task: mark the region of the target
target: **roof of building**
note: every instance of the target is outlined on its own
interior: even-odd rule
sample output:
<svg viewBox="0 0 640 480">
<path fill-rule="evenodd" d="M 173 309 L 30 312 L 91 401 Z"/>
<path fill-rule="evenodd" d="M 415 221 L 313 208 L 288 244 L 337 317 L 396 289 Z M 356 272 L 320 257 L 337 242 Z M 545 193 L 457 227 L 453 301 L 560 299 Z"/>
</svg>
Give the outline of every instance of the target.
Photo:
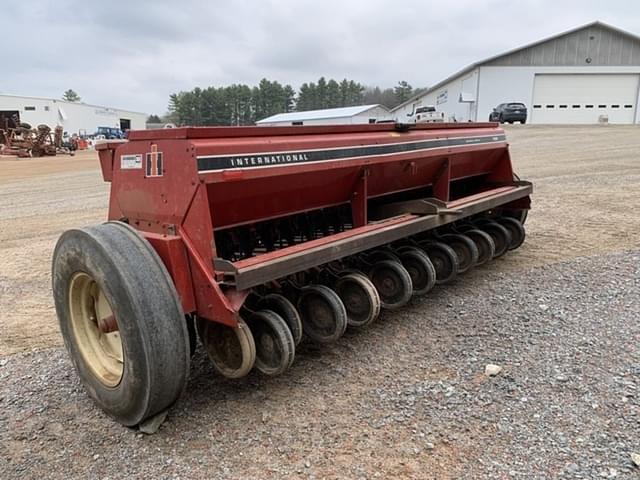
<svg viewBox="0 0 640 480">
<path fill-rule="evenodd" d="M 377 107 L 388 109 L 382 105 L 374 104 L 372 105 L 367 105 L 325 109 L 283 113 L 274 115 L 260 120 L 256 122 L 258 124 L 276 122 L 287 122 L 311 120 L 329 119 L 351 117 L 367 111 Z"/>
<path fill-rule="evenodd" d="M 584 29 L 595 27 L 600 27 L 611 30 L 620 34 L 631 38 L 640 41 L 640 37 L 624 30 L 618 28 L 599 21 L 595 21 L 589 23 L 522 46 L 513 49 L 487 58 L 483 60 L 473 63 L 451 75 L 432 86 L 393 108 L 392 112 L 405 106 L 441 87 L 452 80 L 473 70 L 478 67 L 501 58 L 515 53 L 556 39 Z"/>
<path fill-rule="evenodd" d="M 7 97 L 29 99 L 43 100 L 66 104 L 81 105 L 94 108 L 110 109 L 130 113 L 134 113 L 143 115 L 147 115 L 147 113 L 114 107 L 108 107 L 101 105 L 90 104 L 82 102 L 71 102 L 66 100 L 55 98 L 35 96 L 19 95 L 14 94 L 0 93 L 0 97 Z"/>
</svg>

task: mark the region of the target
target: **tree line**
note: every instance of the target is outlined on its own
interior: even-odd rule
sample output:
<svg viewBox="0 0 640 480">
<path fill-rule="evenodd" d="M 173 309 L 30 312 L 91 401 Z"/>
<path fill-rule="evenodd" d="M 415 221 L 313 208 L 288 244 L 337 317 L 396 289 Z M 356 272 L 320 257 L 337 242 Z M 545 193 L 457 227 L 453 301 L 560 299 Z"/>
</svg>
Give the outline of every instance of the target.
<svg viewBox="0 0 640 480">
<path fill-rule="evenodd" d="M 357 82 L 345 78 L 341 81 L 320 77 L 317 81 L 302 84 L 297 92 L 289 85 L 283 85 L 279 82 L 262 79 L 257 86 L 252 87 L 242 84 L 219 87 L 195 88 L 190 91 L 182 91 L 170 95 L 167 115 L 161 120 L 156 114 L 149 117 L 150 123 L 162 120 L 181 125 L 250 125 L 263 118 L 280 113 L 373 104 L 381 104 L 391 108 L 420 93 L 421 89 L 415 89 L 405 81 L 401 81 L 393 88 L 367 87 Z"/>
</svg>

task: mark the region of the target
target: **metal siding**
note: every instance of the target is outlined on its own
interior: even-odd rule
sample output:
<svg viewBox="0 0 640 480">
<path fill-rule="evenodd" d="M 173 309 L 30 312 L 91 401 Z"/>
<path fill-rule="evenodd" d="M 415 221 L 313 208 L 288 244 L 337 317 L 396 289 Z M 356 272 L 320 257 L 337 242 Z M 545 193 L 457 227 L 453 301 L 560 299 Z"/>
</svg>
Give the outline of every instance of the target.
<svg viewBox="0 0 640 480">
<path fill-rule="evenodd" d="M 640 41 L 600 26 L 594 26 L 577 31 L 534 46 L 522 49 L 487 62 L 485 66 L 578 66 L 582 65 L 601 66 L 627 66 L 640 65 Z M 586 62 L 587 57 L 592 59 L 591 64 Z"/>
</svg>

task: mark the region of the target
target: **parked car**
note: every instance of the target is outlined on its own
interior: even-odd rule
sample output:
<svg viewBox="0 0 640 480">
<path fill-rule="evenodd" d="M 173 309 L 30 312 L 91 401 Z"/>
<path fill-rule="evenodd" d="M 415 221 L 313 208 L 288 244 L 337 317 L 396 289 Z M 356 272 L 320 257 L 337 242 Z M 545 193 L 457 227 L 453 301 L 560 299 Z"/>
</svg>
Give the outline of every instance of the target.
<svg viewBox="0 0 640 480">
<path fill-rule="evenodd" d="M 96 138 L 102 135 L 105 139 L 109 140 L 116 139 L 125 139 L 126 137 L 125 132 L 118 128 L 112 127 L 98 127 L 96 132 L 94 135 Z"/>
<path fill-rule="evenodd" d="M 527 108 L 523 103 L 515 102 L 510 103 L 502 103 L 493 109 L 489 116 L 489 121 L 504 123 L 510 123 L 519 122 L 522 124 L 526 124 L 527 114 Z"/>
</svg>

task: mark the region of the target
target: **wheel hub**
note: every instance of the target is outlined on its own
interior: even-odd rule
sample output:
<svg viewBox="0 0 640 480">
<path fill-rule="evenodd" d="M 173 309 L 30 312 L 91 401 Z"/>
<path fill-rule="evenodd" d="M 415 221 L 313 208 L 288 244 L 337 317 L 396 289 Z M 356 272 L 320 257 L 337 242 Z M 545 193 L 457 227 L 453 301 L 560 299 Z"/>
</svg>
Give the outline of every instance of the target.
<svg viewBox="0 0 640 480">
<path fill-rule="evenodd" d="M 113 313 L 110 305 L 99 285 L 87 274 L 82 271 L 74 275 L 69 285 L 69 299 L 71 323 L 80 353 L 96 378 L 108 387 L 116 387 L 120 382 L 124 372 L 124 357 L 123 348 L 117 321 Z"/>
</svg>

